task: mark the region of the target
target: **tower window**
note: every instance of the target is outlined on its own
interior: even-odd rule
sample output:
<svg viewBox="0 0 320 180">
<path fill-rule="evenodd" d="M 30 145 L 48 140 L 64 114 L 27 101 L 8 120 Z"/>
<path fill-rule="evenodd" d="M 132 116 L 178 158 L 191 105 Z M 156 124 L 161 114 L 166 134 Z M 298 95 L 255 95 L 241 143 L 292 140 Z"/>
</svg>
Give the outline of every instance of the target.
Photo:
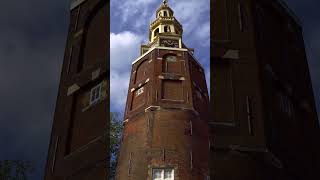
<svg viewBox="0 0 320 180">
<path fill-rule="evenodd" d="M 164 32 L 171 32 L 170 26 L 165 26 L 164 28 Z"/>
<path fill-rule="evenodd" d="M 293 105 L 291 101 L 288 96 L 281 93 L 279 93 L 278 96 L 279 96 L 280 106 L 281 111 L 285 113 L 290 117 L 293 115 Z"/>
<path fill-rule="evenodd" d="M 164 32 L 168 32 L 168 26 L 165 26 L 164 28 Z"/>
<path fill-rule="evenodd" d="M 90 96 L 90 105 L 94 104 L 95 103 L 100 100 L 101 96 L 102 92 L 101 94 L 102 87 L 102 83 L 99 83 L 99 84 L 91 89 Z"/>
<path fill-rule="evenodd" d="M 168 16 L 167 15 L 167 12 L 165 10 L 164 12 L 164 17 Z"/>
<path fill-rule="evenodd" d="M 152 180 L 174 180 L 174 169 L 170 168 L 165 168 L 167 169 L 153 169 L 152 172 Z"/>
<path fill-rule="evenodd" d="M 154 32 L 154 37 L 156 37 L 159 33 L 159 28 L 157 28 Z"/>
<path fill-rule="evenodd" d="M 138 96 L 144 92 L 144 87 L 142 87 L 138 89 L 136 93 L 136 96 Z"/>
<path fill-rule="evenodd" d="M 239 3 L 238 6 L 238 14 L 239 24 L 239 28 L 242 33 L 243 30 L 243 23 L 244 19 L 243 8 L 241 3 Z"/>
</svg>

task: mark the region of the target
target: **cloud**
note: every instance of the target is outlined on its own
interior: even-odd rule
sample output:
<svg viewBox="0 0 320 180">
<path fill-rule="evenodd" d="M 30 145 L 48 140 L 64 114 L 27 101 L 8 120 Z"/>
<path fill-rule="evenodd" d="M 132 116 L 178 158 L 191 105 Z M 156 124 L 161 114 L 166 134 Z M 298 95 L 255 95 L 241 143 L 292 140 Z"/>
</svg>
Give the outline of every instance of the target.
<svg viewBox="0 0 320 180">
<path fill-rule="evenodd" d="M 123 31 L 125 32 L 115 33 L 111 33 L 110 36 L 110 51 L 111 61 L 110 63 L 112 71 L 119 71 L 121 72 L 130 70 L 129 65 L 138 57 L 140 50 L 140 46 L 143 41 L 143 36 L 134 33 L 129 31 Z"/>
<path fill-rule="evenodd" d="M 114 16 L 118 16 L 121 17 L 121 23 L 126 23 L 129 21 L 134 19 L 133 27 L 138 28 L 140 28 L 146 25 L 147 25 L 146 19 L 151 16 L 151 12 L 152 13 L 149 9 L 151 4 L 157 2 L 154 0 L 134 0 L 136 1 L 128 0 L 111 0 L 111 10 L 114 14 Z"/>
<path fill-rule="evenodd" d="M 128 30 L 136 32 L 146 32 L 148 27 L 149 23 L 155 19 L 155 12 L 162 2 L 159 0 L 138 0 L 134 1 L 120 0 L 111 0 L 111 10 L 112 18 L 120 17 L 121 21 L 116 25 L 121 26 L 125 26 Z M 169 0 L 169 5 L 175 12 L 175 17 L 180 21 L 184 28 L 185 35 L 189 35 L 194 32 L 196 32 L 196 29 L 209 19 L 210 4 L 210 0 L 187 0 L 189 1 L 181 0 Z"/>
<path fill-rule="evenodd" d="M 68 22 L 68 3 L 63 1 L 57 2 L 34 0 L 20 2 L 4 0 L 0 14 L 1 31 L 0 36 L 0 100 L 0 125 L 1 129 L 0 134 L 0 159 L 13 159 L 30 160 L 34 162 L 35 171 L 30 179 L 38 180 L 43 178 L 45 164 L 53 117 L 54 108 L 57 95 L 58 84 L 66 39 Z"/>
<path fill-rule="evenodd" d="M 143 38 L 143 36 L 127 31 L 117 33 L 110 33 L 110 51 L 111 59 L 110 63 L 111 67 L 111 77 L 110 81 L 111 95 L 110 94 L 111 100 L 111 110 L 123 112 L 124 110 L 127 94 L 129 82 L 131 67 L 131 63 L 139 56 L 140 48 Z"/>
<path fill-rule="evenodd" d="M 195 31 L 195 36 L 191 36 L 195 38 L 196 38 L 197 41 L 201 42 L 201 46 L 205 47 L 209 47 L 210 45 L 210 22 L 208 21 L 204 23 L 199 26 L 198 27 Z"/>
<path fill-rule="evenodd" d="M 202 24 L 203 23 L 208 22 L 210 15 L 209 16 L 210 6 L 210 0 L 190 0 L 186 1 L 182 0 L 173 0 L 172 2 L 170 1 L 171 6 L 174 11 L 175 11 L 175 15 L 180 22 L 183 26 L 185 34 L 185 35 L 189 35 L 193 32 L 196 32 L 197 27 L 201 26 Z"/>
<path fill-rule="evenodd" d="M 111 88 L 110 92 L 111 100 L 111 111 L 124 112 L 125 108 L 126 99 L 128 90 L 129 81 L 130 77 L 130 73 L 126 73 L 122 74 L 117 72 L 112 71 L 114 72 L 111 72 L 111 76 L 110 82 L 111 80 L 110 88 Z"/>
</svg>

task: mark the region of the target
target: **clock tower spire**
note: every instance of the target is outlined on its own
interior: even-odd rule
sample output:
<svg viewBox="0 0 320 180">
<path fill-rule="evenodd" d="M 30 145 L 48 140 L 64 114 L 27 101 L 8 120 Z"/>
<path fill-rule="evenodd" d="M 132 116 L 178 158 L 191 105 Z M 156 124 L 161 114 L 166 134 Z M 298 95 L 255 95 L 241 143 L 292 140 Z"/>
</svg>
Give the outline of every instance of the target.
<svg viewBox="0 0 320 180">
<path fill-rule="evenodd" d="M 182 41 L 183 27 L 175 17 L 174 12 L 170 7 L 167 0 L 163 0 L 163 1 L 159 8 L 157 9 L 156 14 L 156 19 L 150 24 L 149 29 L 149 43 L 141 46 L 141 55 L 148 51 L 151 48 L 157 46 L 161 46 L 179 48 L 185 48 Z"/>
</svg>

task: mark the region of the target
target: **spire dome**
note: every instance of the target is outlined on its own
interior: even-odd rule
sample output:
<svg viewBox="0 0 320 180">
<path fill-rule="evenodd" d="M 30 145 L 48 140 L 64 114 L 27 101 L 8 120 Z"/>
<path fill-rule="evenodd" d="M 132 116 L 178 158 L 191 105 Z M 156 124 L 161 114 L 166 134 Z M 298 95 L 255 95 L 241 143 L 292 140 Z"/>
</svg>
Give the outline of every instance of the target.
<svg viewBox="0 0 320 180">
<path fill-rule="evenodd" d="M 174 13 L 172 9 L 169 7 L 168 2 L 167 0 L 163 0 L 161 5 L 160 6 L 157 10 L 156 12 L 157 14 L 156 16 L 158 17 L 159 16 L 159 12 L 163 11 L 163 12 L 167 11 L 168 15 L 171 16 L 169 15 L 173 16 L 173 12 Z M 164 17 L 164 14 L 163 15 Z"/>
<path fill-rule="evenodd" d="M 164 35 L 174 36 L 175 35 L 181 37 L 183 29 L 182 30 L 182 25 L 178 22 L 174 16 L 174 11 L 169 7 L 168 0 L 163 0 L 159 8 L 157 9 L 156 14 L 156 19 L 151 23 L 149 28 L 150 30 L 149 37 L 149 41 L 152 42 L 156 40 L 161 34 Z"/>
</svg>

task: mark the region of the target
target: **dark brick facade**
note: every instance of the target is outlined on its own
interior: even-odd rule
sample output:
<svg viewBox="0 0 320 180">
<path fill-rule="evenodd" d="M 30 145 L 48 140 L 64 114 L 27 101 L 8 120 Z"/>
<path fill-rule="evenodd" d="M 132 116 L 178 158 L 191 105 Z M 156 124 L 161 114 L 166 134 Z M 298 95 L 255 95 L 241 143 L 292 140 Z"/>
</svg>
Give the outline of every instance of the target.
<svg viewBox="0 0 320 180">
<path fill-rule="evenodd" d="M 219 180 L 262 179 L 320 179 L 317 169 L 320 169 L 319 158 L 319 128 L 313 93 L 304 46 L 301 23 L 282 1 L 274 0 L 250 0 L 246 1 L 236 0 L 218 0 L 212 2 L 212 30 L 211 87 L 210 124 L 212 137 L 211 142 L 211 178 Z"/>
<path fill-rule="evenodd" d="M 109 24 L 107 21 L 109 14 L 108 2 L 103 0 L 73 0 L 70 11 L 70 23 L 59 88 L 53 124 L 45 174 L 45 180 L 78 180 L 107 179 L 108 169 L 106 165 L 108 162 L 108 134 L 109 102 L 109 60 L 109 41 L 107 38 L 109 35 Z M 98 85 L 101 86 L 97 100 L 92 97 L 92 89 Z"/>
</svg>

